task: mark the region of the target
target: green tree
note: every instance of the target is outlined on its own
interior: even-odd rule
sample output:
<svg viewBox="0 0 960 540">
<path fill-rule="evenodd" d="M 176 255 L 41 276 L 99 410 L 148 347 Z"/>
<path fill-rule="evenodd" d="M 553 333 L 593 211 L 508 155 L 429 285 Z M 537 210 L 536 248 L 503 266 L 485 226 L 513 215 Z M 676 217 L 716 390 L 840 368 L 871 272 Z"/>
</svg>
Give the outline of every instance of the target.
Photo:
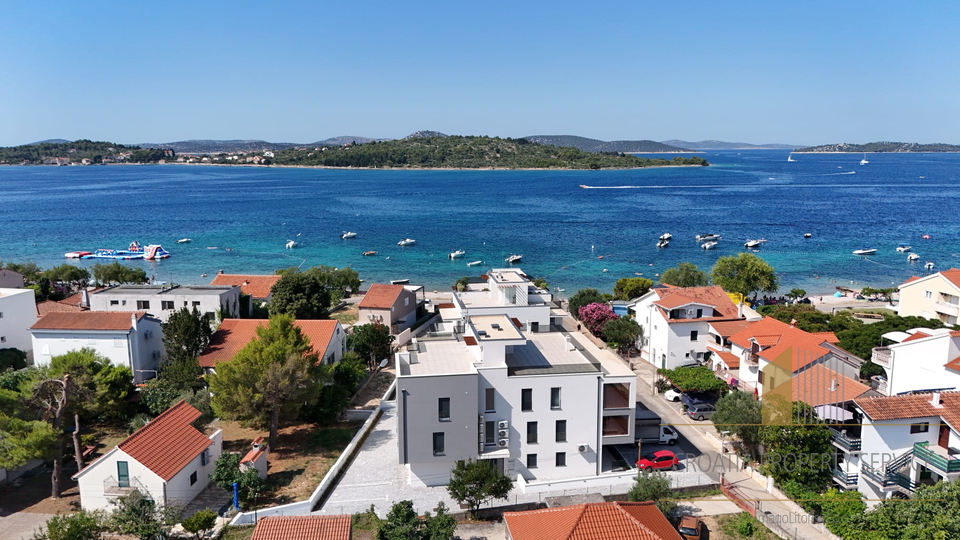
<svg viewBox="0 0 960 540">
<path fill-rule="evenodd" d="M 467 505 L 471 515 L 475 515 L 481 504 L 490 499 L 506 499 L 512 487 L 512 483 L 509 478 L 501 473 L 492 466 L 493 462 L 485 460 L 479 461 L 470 460 L 464 461 L 458 461 L 453 470 L 447 488 L 449 494 L 458 503 Z"/>
<path fill-rule="evenodd" d="M 67 283 L 74 287 L 80 287 L 86 284 L 90 277 L 90 271 L 84 268 L 65 263 L 47 270 L 42 273 L 42 277 L 53 282 Z"/>
<path fill-rule="evenodd" d="M 713 423 L 718 431 L 728 431 L 740 438 L 744 446 L 751 454 L 755 455 L 760 441 L 759 434 L 760 425 L 762 421 L 760 402 L 755 399 L 751 394 L 740 391 L 735 391 L 725 395 L 717 401 L 716 410 L 712 418 Z"/>
<path fill-rule="evenodd" d="M 672 285 L 679 287 L 697 287 L 709 285 L 709 276 L 695 265 L 687 262 L 681 262 L 675 267 L 664 270 L 660 277 L 660 283 Z"/>
<path fill-rule="evenodd" d="M 831 532 L 843 538 L 856 538 L 865 530 L 865 514 L 866 506 L 861 493 L 857 490 L 840 491 L 832 487 L 822 495 L 820 503 L 825 524 Z"/>
<path fill-rule="evenodd" d="M 39 372 L 40 380 L 33 385 L 31 401 L 42 419 L 50 423 L 54 437 L 50 453 L 53 464 L 51 476 L 51 498 L 59 499 L 62 491 L 61 480 L 63 468 L 64 436 L 63 420 L 70 411 L 74 400 L 83 398 L 81 389 L 72 381 L 70 375 L 66 374 L 58 378 L 52 378 L 43 372 Z"/>
<path fill-rule="evenodd" d="M 342 268 L 336 268 L 320 265 L 307 270 L 303 274 L 313 277 L 329 289 L 335 292 L 338 300 L 360 291 L 361 283 L 358 272 L 354 269 L 350 267 Z"/>
<path fill-rule="evenodd" d="M 110 264 L 95 264 L 93 268 L 93 275 L 95 280 L 98 284 L 129 283 L 135 284 L 146 283 L 148 279 L 144 269 L 125 266 L 116 261 Z"/>
<path fill-rule="evenodd" d="M 335 422 L 342 413 L 348 406 L 351 397 L 367 374 L 364 361 L 356 353 L 347 351 L 342 360 L 333 366 L 332 383 L 324 386 L 316 403 L 306 406 L 301 413 L 301 418 L 308 421 L 322 425 Z"/>
<path fill-rule="evenodd" d="M 195 306 L 191 311 L 184 307 L 171 314 L 166 323 L 162 323 L 163 341 L 166 353 L 169 359 L 178 360 L 186 358 L 195 360 L 208 346 L 213 333 L 209 316 L 200 314 Z"/>
<path fill-rule="evenodd" d="M 712 282 L 727 291 L 742 295 L 741 304 L 744 298 L 756 292 L 775 292 L 779 286 L 779 278 L 773 268 L 762 259 L 751 253 L 741 253 L 735 256 L 719 257 L 711 271 Z"/>
<path fill-rule="evenodd" d="M 579 320 L 579 314 L 580 308 L 593 303 L 604 303 L 605 301 L 603 297 L 597 289 L 593 288 L 587 288 L 577 291 L 568 301 L 568 311 L 575 319 Z"/>
<path fill-rule="evenodd" d="M 772 407 L 783 410 L 787 414 L 771 415 L 764 414 L 764 425 L 760 429 L 760 439 L 766 448 L 764 459 L 764 473 L 770 475 L 779 483 L 791 481 L 810 491 L 819 492 L 829 485 L 832 473 L 832 458 L 834 451 L 830 442 L 830 433 L 826 425 L 822 423 L 812 408 L 807 404 L 800 402 L 793 402 L 791 407 L 777 403 L 773 395 L 769 401 L 765 395 L 763 407 Z"/>
<path fill-rule="evenodd" d="M 763 306 L 759 309 L 770 308 L 765 314 L 787 324 L 795 323 L 796 327 L 807 332 L 837 332 L 862 326 L 862 322 L 852 317 L 849 312 L 842 312 L 834 314 L 823 312 L 808 304 L 781 304 L 774 306 Z"/>
<path fill-rule="evenodd" d="M 113 499 L 109 503 L 115 507 L 109 519 L 109 530 L 121 534 L 134 536 L 141 540 L 161 540 L 167 538 L 173 526 L 179 522 L 183 507 L 178 504 L 159 505 L 150 497 L 136 490 L 127 495 Z"/>
<path fill-rule="evenodd" d="M 347 336 L 347 346 L 367 362 L 368 370 L 373 371 L 381 360 L 390 357 L 395 339 L 387 326 L 378 322 L 376 323 L 359 325 L 352 328 L 352 333 Z"/>
<path fill-rule="evenodd" d="M 219 364 L 216 373 L 209 377 L 210 391 L 214 394 L 211 403 L 214 411 L 222 418 L 239 420 L 242 424 L 260 426 L 269 425 L 270 433 L 269 443 L 271 448 L 276 448 L 276 438 L 281 418 L 295 418 L 304 404 L 316 400 L 321 388 L 329 377 L 329 368 L 320 364 L 307 338 L 294 323 L 292 316 L 273 316 L 268 326 L 257 329 L 258 338 L 251 342 L 230 361 Z"/>
<path fill-rule="evenodd" d="M 534 286 L 539 289 L 543 289 L 545 290 L 549 289 L 549 284 L 546 279 L 542 277 L 539 277 L 534 280 Z"/>
<path fill-rule="evenodd" d="M 32 260 L 28 260 L 23 263 L 5 263 L 0 262 L 0 268 L 5 268 L 22 274 L 26 283 L 34 283 L 39 279 L 43 270 Z"/>
<path fill-rule="evenodd" d="M 921 540 L 932 539 L 943 540 L 960 538 L 960 482 L 945 482 L 941 481 L 934 485 L 919 485 L 909 501 L 891 499 L 880 503 L 875 509 L 866 514 L 866 526 L 854 535 L 845 537 L 849 540 L 860 538 L 872 540 Z"/>
<path fill-rule="evenodd" d="M 56 515 L 48 520 L 42 529 L 34 534 L 31 540 L 99 540 L 105 530 L 104 517 L 101 512 L 89 512 L 84 509 L 74 514 Z"/>
<path fill-rule="evenodd" d="M 670 380 L 674 386 L 684 392 L 705 392 L 721 394 L 727 390 L 727 383 L 720 379 L 707 367 L 698 366 L 696 367 L 686 367 L 669 370 L 670 369 L 658 369 L 658 373 L 662 376 Z"/>
<path fill-rule="evenodd" d="M 798 300 L 804 298 L 807 294 L 805 290 L 798 288 L 792 288 L 785 296 L 793 300 Z"/>
<path fill-rule="evenodd" d="M 619 278 L 613 289 L 614 296 L 617 300 L 628 301 L 639 297 L 647 293 L 654 284 L 652 280 L 640 277 L 626 278 Z"/>
<path fill-rule="evenodd" d="M 603 334 L 606 340 L 617 344 L 617 348 L 620 354 L 626 354 L 643 332 L 643 328 L 634 319 L 627 317 L 621 317 L 608 321 L 603 327 Z"/>
<path fill-rule="evenodd" d="M 186 531 L 194 535 L 195 540 L 199 540 L 204 534 L 215 526 L 217 517 L 217 513 L 209 509 L 205 509 L 197 512 L 190 517 L 183 520 L 181 524 Z"/>
<path fill-rule="evenodd" d="M 435 509 L 436 515 L 425 512 L 422 520 L 417 514 L 413 507 L 412 501 L 404 500 L 393 504 L 387 518 L 380 523 L 376 535 L 377 540 L 447 540 L 453 537 L 457 522 L 455 518 L 448 513 L 444 503 L 440 502 Z"/>
<path fill-rule="evenodd" d="M 638 472 L 633 485 L 627 495 L 629 501 L 638 502 L 654 502 L 659 510 L 666 516 L 671 516 L 677 509 L 676 497 L 671 488 L 671 480 L 665 473 L 657 471 L 651 472 Z"/>
<path fill-rule="evenodd" d="M 283 314 L 290 315 L 298 319 L 322 319 L 327 318 L 331 302 L 330 292 L 316 273 L 289 272 L 284 274 L 271 289 L 273 294 L 269 307 L 270 316 Z"/>
<path fill-rule="evenodd" d="M 9 415 L 5 412 L 0 412 L 0 468 L 7 469 L 13 469 L 21 466 L 34 459 L 48 459 L 52 454 L 52 449 L 56 443 L 58 437 L 50 423 L 42 421 L 28 421 Z M 16 395 L 8 390 L 0 390 L 0 394 L 11 394 Z"/>
<path fill-rule="evenodd" d="M 227 452 L 223 452 L 216 461 L 214 467 L 214 471 L 210 476 L 212 482 L 223 490 L 232 490 L 232 484 L 238 482 L 241 474 L 239 467 L 241 458 L 241 454 Z"/>
<path fill-rule="evenodd" d="M 455 287 L 457 291 L 461 292 L 467 290 L 470 282 L 470 276 L 463 276 L 455 282 Z"/>
<path fill-rule="evenodd" d="M 25 352 L 15 348 L 4 348 L 0 350 L 0 372 L 6 371 L 7 369 L 18 370 L 25 368 L 27 364 L 26 363 L 27 355 Z"/>
<path fill-rule="evenodd" d="M 916 328 L 927 328 L 934 329 L 943 327 L 944 323 L 937 319 L 929 319 L 914 316 L 904 317 L 893 315 L 886 315 L 883 320 L 870 324 L 864 324 L 853 326 L 836 334 L 840 341 L 839 346 L 845 350 L 861 358 L 871 358 L 872 348 L 884 345 L 883 334 L 893 331 L 904 331 Z"/>
<path fill-rule="evenodd" d="M 882 298 L 885 302 L 890 303 L 892 302 L 892 295 L 898 290 L 895 288 L 884 288 L 880 289 L 874 288 L 866 287 L 861 290 L 860 294 L 864 297 L 873 298 Z"/>
</svg>

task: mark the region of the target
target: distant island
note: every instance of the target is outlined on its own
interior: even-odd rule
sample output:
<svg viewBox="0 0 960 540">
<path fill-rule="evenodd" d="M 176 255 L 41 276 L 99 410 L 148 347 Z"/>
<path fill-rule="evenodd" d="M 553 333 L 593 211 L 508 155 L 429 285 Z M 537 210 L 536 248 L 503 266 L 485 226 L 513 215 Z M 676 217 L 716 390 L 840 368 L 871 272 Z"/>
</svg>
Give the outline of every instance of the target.
<svg viewBox="0 0 960 540">
<path fill-rule="evenodd" d="M 927 144 L 880 141 L 863 144 L 852 144 L 842 143 L 801 148 L 794 151 L 798 153 L 911 153 L 936 152 L 941 153 L 960 152 L 960 145 L 954 145 L 941 143 Z"/>
<path fill-rule="evenodd" d="M 523 138 L 529 141 L 539 144 L 563 147 L 573 147 L 587 152 L 600 153 L 605 152 L 628 153 L 690 153 L 690 149 L 671 145 L 649 140 L 631 140 L 605 141 L 570 135 L 531 135 Z"/>
<path fill-rule="evenodd" d="M 81 140 L 62 142 L 44 141 L 32 144 L 13 147 L 0 147 L 0 164 L 11 165 L 59 165 L 116 163 L 120 162 L 135 163 L 155 163 L 176 157 L 172 149 L 152 148 L 145 149 L 135 146 L 129 146 L 110 142 Z"/>
<path fill-rule="evenodd" d="M 800 145 L 781 144 L 779 143 L 759 144 L 755 144 L 742 142 L 728 142 L 716 140 L 708 140 L 693 142 L 673 139 L 673 140 L 660 141 L 664 144 L 701 151 L 708 150 L 757 150 L 780 149 L 787 150 L 796 148 Z"/>
</svg>

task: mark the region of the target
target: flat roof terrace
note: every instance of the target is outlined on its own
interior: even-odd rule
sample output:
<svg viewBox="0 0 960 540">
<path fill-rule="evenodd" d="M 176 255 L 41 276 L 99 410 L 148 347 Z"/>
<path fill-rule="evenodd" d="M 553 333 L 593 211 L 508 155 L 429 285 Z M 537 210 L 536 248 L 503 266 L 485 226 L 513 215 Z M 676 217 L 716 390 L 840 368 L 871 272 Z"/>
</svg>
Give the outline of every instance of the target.
<svg viewBox="0 0 960 540">
<path fill-rule="evenodd" d="M 510 318 L 505 315 L 483 315 L 481 316 L 471 316 L 470 321 L 478 332 L 480 341 L 505 340 L 522 340 L 526 338 L 517 328 Z"/>
<path fill-rule="evenodd" d="M 400 376 L 448 375 L 453 374 L 470 373 L 473 369 L 474 357 L 470 354 L 465 343 L 450 336 L 449 339 L 419 341 L 415 344 L 411 343 L 400 355 L 401 360 L 398 364 Z"/>
<path fill-rule="evenodd" d="M 547 305 L 545 302 L 536 302 L 528 299 L 528 306 L 505 304 L 501 304 L 495 296 L 489 291 L 467 291 L 454 293 L 456 297 L 460 300 L 464 308 L 468 309 L 472 307 L 482 308 L 489 307 L 507 307 L 514 308 L 535 307 Z"/>
<path fill-rule="evenodd" d="M 146 294 L 159 295 L 163 294 L 184 295 L 207 295 L 218 296 L 224 292 L 229 291 L 240 286 L 186 286 L 176 285 L 172 286 L 158 285 L 119 285 L 91 293 L 98 295 L 113 295 Z"/>
<path fill-rule="evenodd" d="M 486 275 L 490 276 L 497 284 L 521 284 L 530 282 L 530 280 L 517 270 L 513 269 L 494 269 Z"/>
<path fill-rule="evenodd" d="M 600 365 L 576 348 L 571 349 L 574 342 L 568 343 L 565 333 L 557 332 L 548 333 L 534 333 L 527 336 L 528 341 L 525 345 L 513 347 L 512 352 L 507 354 L 506 361 L 509 375 L 533 375 L 544 374 L 600 372 Z"/>
</svg>

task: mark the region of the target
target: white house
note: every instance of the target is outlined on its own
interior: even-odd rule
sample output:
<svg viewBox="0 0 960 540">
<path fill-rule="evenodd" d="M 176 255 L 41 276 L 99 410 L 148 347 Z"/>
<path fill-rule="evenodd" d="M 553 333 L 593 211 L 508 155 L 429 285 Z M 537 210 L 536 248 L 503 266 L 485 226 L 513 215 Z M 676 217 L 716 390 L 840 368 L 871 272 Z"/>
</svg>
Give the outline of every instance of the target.
<svg viewBox="0 0 960 540">
<path fill-rule="evenodd" d="M 92 349 L 116 365 L 127 366 L 132 370 L 135 383 L 139 384 L 156 376 L 156 371 L 164 352 L 162 331 L 160 321 L 149 316 L 144 312 L 106 312 L 85 311 L 81 312 L 52 312 L 37 321 L 30 329 L 35 365 L 47 365 L 53 357 L 84 348 Z"/>
<path fill-rule="evenodd" d="M 600 350 L 581 335 L 562 332 L 535 332 L 509 315 L 472 315 L 444 322 L 428 337 L 416 339 L 397 355 L 397 404 L 399 460 L 409 468 L 411 485 L 446 485 L 452 467 L 460 460 L 490 460 L 492 466 L 512 478 L 522 477 L 528 486 L 557 479 L 595 476 L 616 460 L 610 455 L 610 444 L 634 444 L 635 396 L 636 375 L 619 359 L 606 350 Z"/>
<path fill-rule="evenodd" d="M 192 423 L 202 414 L 184 401 L 180 401 L 72 477 L 78 482 L 82 508 L 89 511 L 109 508 L 111 500 L 137 490 L 163 505 L 174 502 L 188 503 L 210 483 L 209 475 L 213 473 L 215 463 L 222 451 L 222 429 L 207 435 L 193 427 Z"/>
<path fill-rule="evenodd" d="M 417 294 L 423 292 L 423 286 L 372 284 L 358 305 L 358 321 L 354 324 L 359 325 L 375 323 L 383 324 L 389 328 L 392 334 L 398 334 L 410 327 L 424 314 L 423 303 L 418 298 Z"/>
<path fill-rule="evenodd" d="M 666 285 L 655 287 L 629 305 L 634 312 L 637 321 L 643 328 L 644 332 L 641 358 L 660 368 L 672 369 L 679 366 L 702 362 L 708 350 L 708 345 L 714 341 L 710 334 L 710 325 L 716 322 L 760 319 L 747 305 L 742 307 L 743 317 L 740 310 L 719 286 L 681 288 Z"/>
<path fill-rule="evenodd" d="M 922 277 L 914 276 L 899 286 L 899 294 L 898 315 L 903 316 L 918 316 L 926 318 L 938 319 L 947 324 L 952 325 L 957 324 L 960 313 L 960 269 L 950 269 Z"/>
<path fill-rule="evenodd" d="M 200 366 L 209 371 L 215 371 L 216 364 L 232 360 L 237 353 L 257 337 L 257 329 L 268 326 L 270 321 L 266 319 L 225 319 L 212 337 L 208 346 L 198 359 Z M 324 364 L 331 365 L 341 361 L 346 348 L 346 334 L 341 324 L 335 320 L 297 320 L 293 322 L 309 340 L 313 350 Z"/>
<path fill-rule="evenodd" d="M 33 348 L 30 332 L 30 328 L 37 320 L 37 314 L 34 290 L 28 289 L 0 288 L 0 349 L 7 348 L 15 348 L 29 353 Z"/>
<path fill-rule="evenodd" d="M 920 484 L 932 484 L 940 480 L 952 482 L 960 477 L 960 392 L 933 392 L 907 395 L 860 398 L 855 400 L 857 411 L 862 418 L 862 433 L 857 441 L 859 450 L 845 455 L 834 475 L 835 481 L 846 489 L 857 489 L 863 493 L 869 505 L 876 505 L 877 501 L 897 494 L 909 496 Z"/>
<path fill-rule="evenodd" d="M 184 308 L 191 309 L 196 308 L 200 314 L 214 316 L 222 311 L 225 318 L 239 317 L 241 286 L 212 286 L 150 285 L 120 285 L 93 292 L 89 296 L 91 311 L 112 311 L 117 312 L 144 311 L 164 322 L 176 311 Z"/>
<path fill-rule="evenodd" d="M 503 314 L 531 328 L 533 332 L 548 331 L 551 324 L 561 325 L 560 318 L 567 314 L 552 305 L 553 296 L 549 291 L 537 288 L 531 279 L 518 268 L 492 269 L 486 274 L 480 276 L 485 282 L 482 287 L 472 283 L 467 290 L 452 293 L 452 302 L 439 305 L 444 319 L 456 319 L 465 316 Z"/>
<path fill-rule="evenodd" d="M 0 288 L 24 288 L 24 276 L 18 272 L 0 267 Z"/>
<path fill-rule="evenodd" d="M 885 395 L 894 395 L 911 392 L 951 389 L 960 389 L 960 332 L 945 328 L 935 329 L 920 328 L 904 332 L 888 332 L 881 337 L 888 344 L 872 349 L 872 361 L 885 369 L 886 377 L 875 377 L 877 391 Z"/>
</svg>

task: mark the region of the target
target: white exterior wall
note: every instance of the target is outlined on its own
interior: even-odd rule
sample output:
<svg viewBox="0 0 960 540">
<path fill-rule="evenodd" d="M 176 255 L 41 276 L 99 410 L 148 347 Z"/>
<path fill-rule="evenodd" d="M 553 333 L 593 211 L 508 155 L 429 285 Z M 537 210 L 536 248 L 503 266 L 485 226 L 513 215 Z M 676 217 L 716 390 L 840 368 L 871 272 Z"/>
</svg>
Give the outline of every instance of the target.
<svg viewBox="0 0 960 540">
<path fill-rule="evenodd" d="M 521 322 L 524 326 L 524 330 L 527 330 L 527 323 L 538 323 L 540 331 L 548 331 L 550 323 L 550 306 L 545 304 L 537 306 L 503 306 L 481 307 L 472 306 L 468 308 L 469 316 L 496 315 L 502 314 L 511 318 L 515 318 Z"/>
<path fill-rule="evenodd" d="M 0 289 L 0 339 L 0 349 L 7 348 L 16 348 L 26 352 L 30 351 L 33 347 L 29 328 L 37 321 L 37 314 L 34 291 L 30 289 Z"/>
<path fill-rule="evenodd" d="M 960 289 L 940 274 L 935 274 L 928 277 L 908 284 L 900 288 L 899 302 L 897 310 L 900 316 L 918 316 L 933 319 L 939 319 L 948 324 L 956 324 L 960 309 L 959 302 Z M 927 292 L 931 294 L 927 299 Z"/>
<path fill-rule="evenodd" d="M 862 451 L 859 457 L 859 465 L 865 464 L 881 470 L 889 463 L 909 450 L 918 442 L 928 442 L 932 445 L 936 445 L 939 432 L 940 417 L 931 417 L 877 421 L 872 421 L 864 415 L 861 435 Z M 857 488 L 868 499 L 881 499 L 889 497 L 889 493 L 878 489 L 865 478 L 860 469 Z M 927 432 L 911 434 L 909 424 L 927 422 L 931 425 Z M 869 506 L 877 505 L 877 501 L 868 501 Z M 915 465 L 911 465 L 911 475 L 915 474 Z M 955 433 L 951 433 L 951 444 L 955 439 Z"/>
<path fill-rule="evenodd" d="M 142 309 L 165 323 L 171 314 L 185 307 L 191 311 L 194 307 L 193 302 L 200 302 L 196 307 L 200 314 L 210 313 L 216 315 L 221 306 L 227 306 L 227 318 L 239 318 L 239 307 L 241 290 L 239 286 L 230 288 L 225 288 L 218 294 L 192 294 L 188 288 L 183 289 L 175 288 L 159 294 L 155 288 L 145 288 L 139 292 L 136 288 L 125 289 L 121 292 L 115 292 L 111 290 L 90 294 L 90 305 L 92 311 L 139 311 L 137 301 L 149 301 L 149 308 Z M 173 302 L 173 309 L 163 309 L 163 302 Z"/>
<path fill-rule="evenodd" d="M 346 334 L 342 326 L 338 323 L 334 332 L 326 348 L 321 355 L 321 360 L 326 364 L 336 364 L 342 359 L 345 349 Z"/>
<path fill-rule="evenodd" d="M 20 289 L 24 288 L 24 279 L 22 274 L 6 269 L 0 268 L 0 289 L 7 288 L 16 289 Z"/>
<path fill-rule="evenodd" d="M 640 357 L 651 363 L 650 355 L 654 357 L 652 363 L 658 368 L 672 369 L 688 361 L 698 361 L 697 354 L 706 352 L 708 343 L 715 343 L 710 331 L 710 321 L 705 320 L 689 319 L 679 322 L 668 323 L 659 308 L 652 306 L 653 302 L 659 299 L 655 291 L 651 291 L 629 306 L 636 314 L 636 320 L 644 329 L 645 343 Z M 690 341 L 691 331 L 698 331 L 697 341 Z M 714 308 L 704 305 L 693 305 L 692 309 L 700 308 L 705 310 Z M 693 350 L 693 354 L 687 356 Z"/>
<path fill-rule="evenodd" d="M 166 487 L 166 503 L 175 502 L 187 503 L 195 498 L 210 482 L 210 476 L 214 470 L 215 464 L 222 451 L 222 430 L 217 430 L 211 437 L 211 444 L 209 448 L 210 458 L 205 466 L 201 465 L 201 455 L 196 456 L 193 460 L 168 481 Z M 197 472 L 197 480 L 194 484 L 190 485 L 190 477 L 193 472 Z"/>
<path fill-rule="evenodd" d="M 891 367 L 887 370 L 889 395 L 895 395 L 905 392 L 932 389 L 960 388 L 960 372 L 945 368 L 945 364 L 960 355 L 960 350 L 952 337 L 945 335 L 888 346 L 891 353 Z"/>
<path fill-rule="evenodd" d="M 755 388 L 758 388 L 758 380 L 759 366 L 749 364 L 746 359 L 749 350 L 741 347 L 735 344 L 731 343 L 731 353 L 740 358 L 740 366 L 738 375 L 738 379 Z M 758 393 L 759 396 L 759 388 Z"/>
<path fill-rule="evenodd" d="M 107 510 L 111 509 L 110 501 L 123 495 L 121 494 L 109 495 L 105 493 L 104 482 L 109 481 L 116 483 L 118 475 L 117 461 L 127 461 L 128 469 L 131 486 L 135 486 L 134 480 L 144 487 L 150 496 L 156 501 L 165 501 L 164 494 L 164 482 L 161 478 L 118 448 L 114 449 L 86 467 L 78 478 L 81 506 L 85 510 Z"/>
</svg>

